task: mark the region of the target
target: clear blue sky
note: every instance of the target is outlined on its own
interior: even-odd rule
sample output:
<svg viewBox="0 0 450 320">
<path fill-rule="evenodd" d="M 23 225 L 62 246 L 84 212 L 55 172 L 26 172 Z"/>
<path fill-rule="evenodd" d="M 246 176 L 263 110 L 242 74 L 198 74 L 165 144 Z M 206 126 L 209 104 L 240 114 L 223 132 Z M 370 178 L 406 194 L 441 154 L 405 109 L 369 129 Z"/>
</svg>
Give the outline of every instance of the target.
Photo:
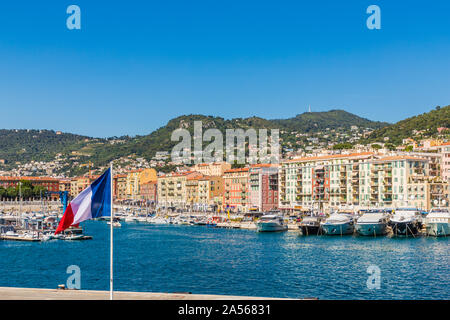
<svg viewBox="0 0 450 320">
<path fill-rule="evenodd" d="M 46 128 L 100 137 L 129 134 L 146 134 L 163 125 L 171 118 L 184 114 L 197 113 L 222 116 L 226 118 L 256 116 L 271 118 L 287 118 L 306 111 L 309 104 L 314 112 L 340 108 L 370 119 L 394 122 L 406 117 L 426 112 L 438 105 L 450 105 L 450 1 L 351 0 L 343 1 L 249 1 L 243 0 L 91 1 L 1 1 L 0 9 L 0 128 Z M 81 7 L 82 30 L 67 30 L 66 25 L 66 7 L 75 3 Z M 366 26 L 366 9 L 371 3 L 381 6 L 382 30 L 368 30 Z"/>
</svg>

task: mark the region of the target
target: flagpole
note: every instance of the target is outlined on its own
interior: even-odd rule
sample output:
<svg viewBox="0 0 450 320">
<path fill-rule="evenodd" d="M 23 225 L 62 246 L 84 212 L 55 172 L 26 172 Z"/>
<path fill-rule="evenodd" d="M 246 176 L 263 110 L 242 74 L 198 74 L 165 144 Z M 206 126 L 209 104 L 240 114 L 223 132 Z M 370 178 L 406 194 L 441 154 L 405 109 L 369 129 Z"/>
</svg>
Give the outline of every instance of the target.
<svg viewBox="0 0 450 320">
<path fill-rule="evenodd" d="M 113 167 L 112 162 L 111 160 L 110 167 L 110 176 L 111 200 L 110 207 L 111 205 L 110 226 L 110 300 L 113 300 L 113 220 L 114 216 L 113 209 Z"/>
</svg>

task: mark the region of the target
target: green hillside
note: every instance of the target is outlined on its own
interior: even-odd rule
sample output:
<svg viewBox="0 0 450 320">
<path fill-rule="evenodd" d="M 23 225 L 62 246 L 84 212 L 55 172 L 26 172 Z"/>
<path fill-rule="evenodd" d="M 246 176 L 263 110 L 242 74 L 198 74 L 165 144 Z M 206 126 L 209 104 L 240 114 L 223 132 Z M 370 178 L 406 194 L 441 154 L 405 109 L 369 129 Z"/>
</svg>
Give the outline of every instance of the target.
<svg viewBox="0 0 450 320">
<path fill-rule="evenodd" d="M 362 118 L 342 110 L 332 110 L 327 112 L 316 112 L 304 113 L 292 118 L 269 120 L 257 117 L 228 119 L 219 117 L 200 115 L 185 115 L 170 120 L 167 124 L 147 135 L 142 136 L 101 139 L 93 138 L 67 133 L 59 133 L 49 130 L 0 130 L 0 159 L 6 160 L 10 167 L 17 161 L 25 163 L 31 160 L 44 161 L 53 160 L 56 154 L 60 153 L 68 159 L 66 169 L 73 167 L 73 162 L 84 163 L 90 161 L 94 162 L 94 167 L 106 165 L 112 160 L 131 155 L 149 160 L 159 151 L 170 151 L 179 142 L 171 142 L 171 133 L 178 128 L 186 128 L 193 134 L 194 121 L 202 121 L 204 131 L 210 128 L 217 128 L 225 135 L 225 129 L 279 129 L 283 147 L 289 148 L 300 141 L 306 145 L 308 142 L 306 136 L 299 137 L 298 133 L 316 134 L 323 141 L 329 141 L 331 137 L 322 138 L 322 132 L 327 129 L 341 133 L 350 132 L 350 126 L 376 129 L 388 125 L 387 123 L 375 122 Z M 78 174 L 88 169 L 77 167 L 75 171 L 70 172 Z"/>
<path fill-rule="evenodd" d="M 210 128 L 217 128 L 225 135 L 225 129 L 236 129 L 240 128 L 245 130 L 250 128 L 259 129 L 280 129 L 281 133 L 281 138 L 286 141 L 295 140 L 299 140 L 292 133 L 293 131 L 298 132 L 320 132 L 328 128 L 335 129 L 339 128 L 345 131 L 349 131 L 351 126 L 357 126 L 363 128 L 380 128 L 389 124 L 382 122 L 376 122 L 368 120 L 342 110 L 333 110 L 326 112 L 318 112 L 304 113 L 293 118 L 287 119 L 283 119 L 269 120 L 257 117 L 228 119 L 218 117 L 199 115 L 193 115 L 181 116 L 170 120 L 167 124 L 148 135 L 135 137 L 125 144 L 114 146 L 105 145 L 97 148 L 95 154 L 92 155 L 91 160 L 101 165 L 107 164 L 110 161 L 121 156 L 131 154 L 149 159 L 153 157 L 157 151 L 170 151 L 177 142 L 172 142 L 170 138 L 173 131 L 179 128 L 185 128 L 190 131 L 193 137 L 193 131 L 194 121 L 202 121 L 204 131 Z"/>
<path fill-rule="evenodd" d="M 436 136 L 438 135 L 437 128 L 443 127 L 450 128 L 450 105 L 445 107 L 437 107 L 433 110 L 429 112 L 405 119 L 394 124 L 374 131 L 368 138 L 366 142 L 380 141 L 385 137 L 389 137 L 389 142 L 397 145 L 402 143 L 402 140 L 409 137 L 419 140 L 425 138 Z"/>
<path fill-rule="evenodd" d="M 375 129 L 384 127 L 390 124 L 383 122 L 377 122 L 366 119 L 342 110 L 332 110 L 325 112 L 307 112 L 300 114 L 293 118 L 277 120 L 272 121 L 287 130 L 306 132 L 314 132 L 319 130 L 323 130 L 327 128 L 339 128 L 350 129 L 351 126 L 356 126 L 364 128 L 370 128 Z"/>
<path fill-rule="evenodd" d="M 41 161 L 47 161 L 53 159 L 57 153 L 66 153 L 75 150 L 81 149 L 96 139 L 88 137 L 69 133 L 57 133 L 51 130 L 6 130 L 4 129 L 0 131 L 0 159 L 3 159 L 10 163 L 18 161 L 24 162 L 32 160 Z"/>
</svg>

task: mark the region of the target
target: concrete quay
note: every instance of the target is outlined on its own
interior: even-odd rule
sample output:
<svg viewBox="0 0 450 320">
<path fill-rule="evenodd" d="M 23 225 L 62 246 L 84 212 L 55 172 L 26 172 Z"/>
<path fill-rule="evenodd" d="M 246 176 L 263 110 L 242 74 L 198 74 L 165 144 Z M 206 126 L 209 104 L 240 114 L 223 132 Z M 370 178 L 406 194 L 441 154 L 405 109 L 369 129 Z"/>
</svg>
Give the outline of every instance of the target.
<svg viewBox="0 0 450 320">
<path fill-rule="evenodd" d="M 30 288 L 0 287 L 0 300 L 110 300 L 109 291 L 83 290 L 46 289 Z M 113 296 L 114 300 L 292 300 L 290 299 L 285 299 L 260 297 L 238 296 L 219 295 L 199 294 L 175 293 L 134 292 L 115 291 Z"/>
</svg>

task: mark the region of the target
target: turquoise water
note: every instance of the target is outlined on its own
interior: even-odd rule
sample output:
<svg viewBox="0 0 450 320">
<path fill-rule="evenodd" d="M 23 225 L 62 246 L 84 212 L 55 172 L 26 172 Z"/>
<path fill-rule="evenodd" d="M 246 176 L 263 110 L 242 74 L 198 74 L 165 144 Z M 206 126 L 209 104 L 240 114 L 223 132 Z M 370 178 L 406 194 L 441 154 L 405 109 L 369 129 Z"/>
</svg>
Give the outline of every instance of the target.
<svg viewBox="0 0 450 320">
<path fill-rule="evenodd" d="M 313 236 L 303 237 L 296 232 L 272 233 L 260 233 L 250 230 L 215 229 L 200 226 L 152 225 L 129 223 L 122 223 L 122 228 L 114 229 L 115 255 L 115 289 L 127 291 L 181 292 L 299 298 L 304 297 L 316 297 L 322 299 L 450 299 L 449 238 L 412 238 L 392 239 L 384 237 L 370 238 L 348 236 L 340 237 Z M 81 289 L 109 290 L 109 226 L 104 222 L 90 221 L 84 223 L 85 234 L 94 236 L 94 240 L 82 241 L 54 241 L 35 243 L 0 241 L 0 286 L 56 288 L 58 284 L 65 284 L 67 279 L 66 268 L 70 265 L 78 265 L 81 270 Z M 380 289 L 368 289 L 366 283 L 369 275 L 366 271 L 369 265 L 377 265 L 381 271 Z"/>
</svg>

